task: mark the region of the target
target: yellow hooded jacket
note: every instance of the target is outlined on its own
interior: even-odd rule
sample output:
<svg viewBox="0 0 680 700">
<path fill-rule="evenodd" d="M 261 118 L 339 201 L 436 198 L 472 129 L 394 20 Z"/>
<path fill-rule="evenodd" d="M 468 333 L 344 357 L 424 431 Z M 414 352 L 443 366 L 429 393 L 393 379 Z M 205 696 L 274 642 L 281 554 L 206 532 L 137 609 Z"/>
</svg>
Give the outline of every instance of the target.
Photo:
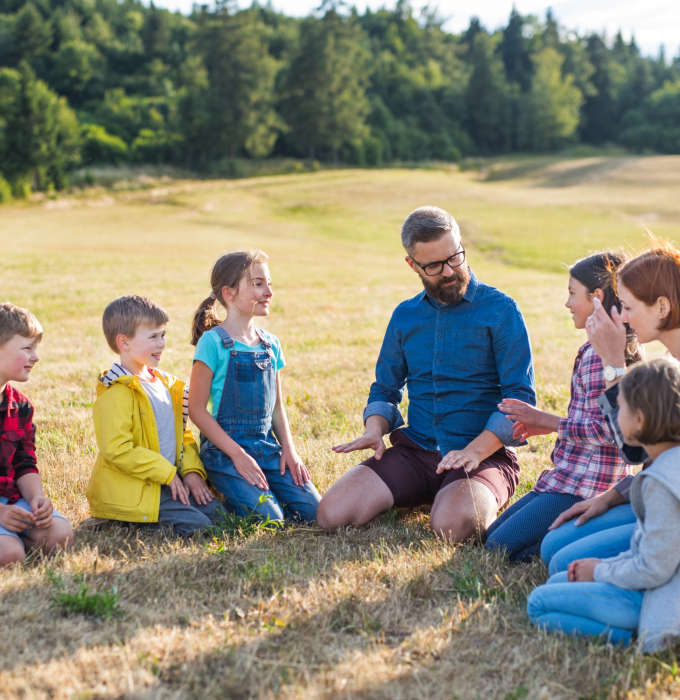
<svg viewBox="0 0 680 700">
<path fill-rule="evenodd" d="M 201 461 L 198 446 L 187 424 L 188 391 L 184 382 L 157 369 L 150 369 L 169 390 L 174 410 L 177 441 L 177 463 L 173 466 L 161 455 L 154 413 L 151 403 L 138 378 L 128 372 L 116 363 L 111 370 L 100 375 L 97 385 L 97 396 L 93 410 L 94 425 L 99 452 L 86 490 L 91 516 L 131 522 L 152 523 L 158 521 L 161 485 L 170 483 L 178 471 L 182 477 L 194 471 L 206 480 L 206 472 Z"/>
</svg>

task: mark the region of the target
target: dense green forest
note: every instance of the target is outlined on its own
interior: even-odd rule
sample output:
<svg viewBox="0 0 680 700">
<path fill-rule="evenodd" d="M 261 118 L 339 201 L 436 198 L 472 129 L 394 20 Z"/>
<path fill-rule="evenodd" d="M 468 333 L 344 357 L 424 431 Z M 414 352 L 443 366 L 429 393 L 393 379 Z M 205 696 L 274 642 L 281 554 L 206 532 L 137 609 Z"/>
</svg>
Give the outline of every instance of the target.
<svg viewBox="0 0 680 700">
<path fill-rule="evenodd" d="M 560 26 L 550 11 L 544 19 L 512 12 L 506 28 L 490 33 L 474 17 L 464 34 L 447 33 L 435 13 L 416 17 L 406 0 L 400 0 L 394 9 L 359 14 L 331 3 L 308 19 L 291 18 L 256 4 L 243 11 L 223 1 L 212 7 L 195 5 L 191 16 L 143 5 L 137 0 L 0 0 L 0 200 L 68 185 L 68 171 L 80 165 L 129 162 L 174 164 L 201 173 L 219 173 L 236 157 L 291 156 L 367 166 L 430 159 L 456 161 L 466 156 L 555 150 L 574 143 L 618 144 L 636 151 L 680 153 L 680 58 L 644 57 L 634 42 L 592 34 L 583 36 Z"/>
</svg>

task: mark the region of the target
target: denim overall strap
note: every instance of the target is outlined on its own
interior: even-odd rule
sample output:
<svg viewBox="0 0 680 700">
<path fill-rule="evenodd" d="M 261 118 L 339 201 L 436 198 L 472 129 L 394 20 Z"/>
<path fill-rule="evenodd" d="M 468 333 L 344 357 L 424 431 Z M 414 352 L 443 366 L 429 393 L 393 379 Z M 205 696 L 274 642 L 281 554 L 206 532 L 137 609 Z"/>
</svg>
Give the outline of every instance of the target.
<svg viewBox="0 0 680 700">
<path fill-rule="evenodd" d="M 216 326 L 214 329 L 217 333 L 220 338 L 225 349 L 229 350 L 233 350 L 234 346 L 234 341 L 229 334 L 225 331 L 219 326 Z"/>
<path fill-rule="evenodd" d="M 261 342 L 261 345 L 267 350 L 271 350 L 272 344 L 267 338 L 263 330 L 256 327 L 256 331 Z"/>
</svg>

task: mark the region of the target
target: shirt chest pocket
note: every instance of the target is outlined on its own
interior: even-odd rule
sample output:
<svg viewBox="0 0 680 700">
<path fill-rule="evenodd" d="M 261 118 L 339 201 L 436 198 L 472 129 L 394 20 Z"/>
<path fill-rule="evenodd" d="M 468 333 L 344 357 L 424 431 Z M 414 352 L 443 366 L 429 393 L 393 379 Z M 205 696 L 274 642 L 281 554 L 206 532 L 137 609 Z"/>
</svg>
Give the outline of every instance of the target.
<svg viewBox="0 0 680 700">
<path fill-rule="evenodd" d="M 464 367 L 468 369 L 486 369 L 493 361 L 493 352 L 490 329 L 486 327 L 466 327 L 457 329 L 450 333 L 448 341 L 445 345 L 444 350 L 445 364 L 449 366 Z"/>
<path fill-rule="evenodd" d="M 2 457 L 2 461 L 7 465 L 11 464 L 21 441 L 25 438 L 25 431 L 21 430 L 7 430 L 0 434 L 0 450 Z"/>
</svg>

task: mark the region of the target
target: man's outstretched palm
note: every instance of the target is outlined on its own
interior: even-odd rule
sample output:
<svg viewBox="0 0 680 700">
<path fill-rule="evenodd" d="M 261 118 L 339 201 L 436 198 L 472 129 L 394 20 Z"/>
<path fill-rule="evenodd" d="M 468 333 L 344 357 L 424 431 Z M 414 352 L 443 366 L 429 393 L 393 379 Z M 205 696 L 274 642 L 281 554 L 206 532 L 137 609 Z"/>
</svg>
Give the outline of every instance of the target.
<svg viewBox="0 0 680 700">
<path fill-rule="evenodd" d="M 332 449 L 337 453 L 350 453 L 356 451 L 370 449 L 374 450 L 376 459 L 380 460 L 386 448 L 385 444 L 381 436 L 371 433 L 364 433 L 363 435 L 347 443 L 335 446 Z"/>
</svg>

